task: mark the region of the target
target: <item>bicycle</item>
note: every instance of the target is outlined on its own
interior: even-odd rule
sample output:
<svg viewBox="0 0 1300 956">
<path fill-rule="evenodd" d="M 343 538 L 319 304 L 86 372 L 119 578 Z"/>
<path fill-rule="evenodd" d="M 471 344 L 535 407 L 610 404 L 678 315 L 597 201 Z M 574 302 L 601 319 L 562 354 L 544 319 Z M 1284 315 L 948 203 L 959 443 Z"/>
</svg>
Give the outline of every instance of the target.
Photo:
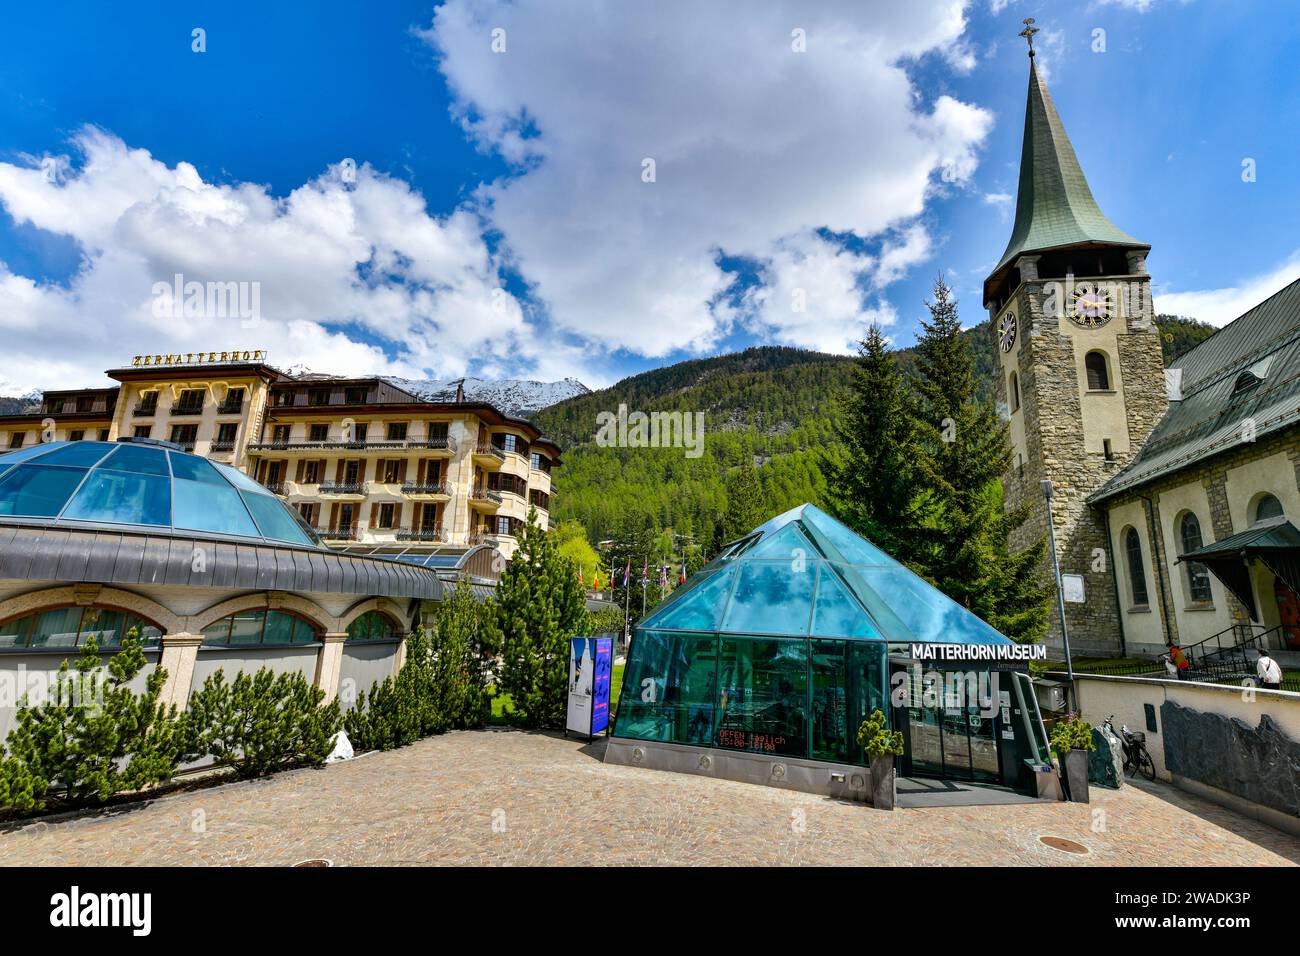
<svg viewBox="0 0 1300 956">
<path fill-rule="evenodd" d="M 1145 732 L 1130 732 L 1126 725 L 1122 724 L 1118 733 L 1114 730 L 1112 713 L 1104 722 L 1106 729 L 1120 738 L 1124 757 L 1123 770 L 1130 776 L 1135 776 L 1139 773 L 1151 782 L 1157 778 L 1154 763 L 1145 746 Z"/>
</svg>

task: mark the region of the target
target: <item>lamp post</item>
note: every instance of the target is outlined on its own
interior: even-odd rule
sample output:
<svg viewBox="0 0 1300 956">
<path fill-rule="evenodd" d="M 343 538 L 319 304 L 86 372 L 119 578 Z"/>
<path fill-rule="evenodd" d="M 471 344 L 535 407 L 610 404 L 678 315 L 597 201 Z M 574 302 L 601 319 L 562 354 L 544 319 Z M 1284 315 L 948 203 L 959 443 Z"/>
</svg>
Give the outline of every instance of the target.
<svg viewBox="0 0 1300 956">
<path fill-rule="evenodd" d="M 1053 486 L 1051 479 L 1042 479 L 1040 484 L 1046 503 L 1051 554 L 1054 573 L 1057 601 L 1062 633 L 1064 651 L 1071 698 L 1074 698 L 1074 677 L 1069 642 L 1062 582 L 1054 531 L 1054 523 L 1052 514 Z"/>
</svg>

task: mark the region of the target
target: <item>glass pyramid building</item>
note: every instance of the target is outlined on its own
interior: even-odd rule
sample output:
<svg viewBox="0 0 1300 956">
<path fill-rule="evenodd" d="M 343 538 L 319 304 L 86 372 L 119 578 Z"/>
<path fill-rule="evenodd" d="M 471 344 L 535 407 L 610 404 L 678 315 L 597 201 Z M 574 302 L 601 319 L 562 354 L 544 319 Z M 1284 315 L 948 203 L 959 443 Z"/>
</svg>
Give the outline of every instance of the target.
<svg viewBox="0 0 1300 956">
<path fill-rule="evenodd" d="M 854 739 L 859 725 L 875 708 L 889 713 L 887 677 L 890 648 L 917 643 L 1011 644 L 1010 640 L 867 541 L 809 503 L 774 518 L 736 542 L 657 607 L 638 625 L 627 657 L 614 737 L 861 765 L 868 763 Z"/>
</svg>

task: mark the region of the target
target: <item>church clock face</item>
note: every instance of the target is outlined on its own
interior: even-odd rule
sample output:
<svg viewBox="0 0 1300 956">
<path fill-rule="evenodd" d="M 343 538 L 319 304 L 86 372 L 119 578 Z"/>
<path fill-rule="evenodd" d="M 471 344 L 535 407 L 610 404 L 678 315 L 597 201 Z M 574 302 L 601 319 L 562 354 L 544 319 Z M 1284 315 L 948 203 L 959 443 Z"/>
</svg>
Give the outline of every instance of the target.
<svg viewBox="0 0 1300 956">
<path fill-rule="evenodd" d="M 1087 283 L 1081 283 L 1073 290 L 1069 307 L 1069 319 L 1077 325 L 1084 328 L 1099 328 L 1108 323 L 1115 313 L 1115 304 L 1110 292 L 1103 288 Z"/>
<path fill-rule="evenodd" d="M 1010 352 L 1016 340 L 1017 332 L 1017 319 L 1015 313 L 1009 311 L 1004 316 L 999 325 L 999 335 L 1002 352 Z"/>
</svg>

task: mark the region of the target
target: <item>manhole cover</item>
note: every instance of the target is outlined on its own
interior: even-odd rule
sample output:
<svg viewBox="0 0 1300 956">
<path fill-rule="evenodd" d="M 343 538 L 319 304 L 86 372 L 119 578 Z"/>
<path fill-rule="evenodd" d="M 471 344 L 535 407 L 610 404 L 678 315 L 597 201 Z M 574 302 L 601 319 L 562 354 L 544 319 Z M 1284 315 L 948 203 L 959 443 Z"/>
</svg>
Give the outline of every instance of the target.
<svg viewBox="0 0 1300 956">
<path fill-rule="evenodd" d="M 1065 852 L 1077 854 L 1085 854 L 1090 852 L 1087 847 L 1075 841 L 1053 836 L 1040 836 L 1040 842 L 1049 847 Z"/>
<path fill-rule="evenodd" d="M 293 865 L 295 868 L 300 867 L 332 867 L 332 861 L 325 859 L 311 859 L 299 862 Z"/>
</svg>

